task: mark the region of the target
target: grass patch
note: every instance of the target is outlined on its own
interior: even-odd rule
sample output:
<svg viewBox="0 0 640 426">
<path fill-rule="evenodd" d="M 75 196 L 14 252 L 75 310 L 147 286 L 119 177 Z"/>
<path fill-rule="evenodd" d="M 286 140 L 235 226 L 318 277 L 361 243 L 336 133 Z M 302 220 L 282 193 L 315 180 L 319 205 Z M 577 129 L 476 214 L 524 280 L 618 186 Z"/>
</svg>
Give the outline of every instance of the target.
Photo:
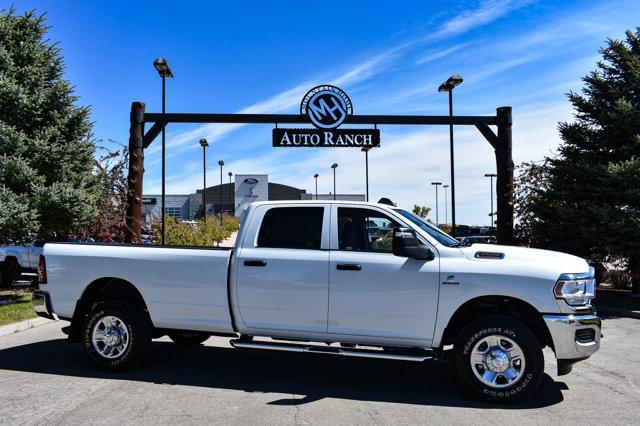
<svg viewBox="0 0 640 426">
<path fill-rule="evenodd" d="M 32 296 L 30 292 L 6 291 L 2 291 L 0 294 L 0 326 L 30 319 L 37 317 L 32 306 Z"/>
</svg>

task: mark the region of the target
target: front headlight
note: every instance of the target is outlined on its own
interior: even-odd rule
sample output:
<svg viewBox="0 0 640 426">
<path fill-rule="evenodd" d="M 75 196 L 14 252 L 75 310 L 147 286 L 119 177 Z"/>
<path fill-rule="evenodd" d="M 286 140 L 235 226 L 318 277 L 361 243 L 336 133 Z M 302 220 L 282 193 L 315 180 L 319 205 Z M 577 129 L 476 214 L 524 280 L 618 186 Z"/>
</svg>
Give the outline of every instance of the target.
<svg viewBox="0 0 640 426">
<path fill-rule="evenodd" d="M 589 272 L 582 274 L 561 274 L 554 288 L 554 293 L 556 298 L 565 300 L 567 304 L 573 306 L 588 305 L 595 296 L 595 289 L 596 285 L 594 275 L 594 268 L 590 267 Z"/>
</svg>

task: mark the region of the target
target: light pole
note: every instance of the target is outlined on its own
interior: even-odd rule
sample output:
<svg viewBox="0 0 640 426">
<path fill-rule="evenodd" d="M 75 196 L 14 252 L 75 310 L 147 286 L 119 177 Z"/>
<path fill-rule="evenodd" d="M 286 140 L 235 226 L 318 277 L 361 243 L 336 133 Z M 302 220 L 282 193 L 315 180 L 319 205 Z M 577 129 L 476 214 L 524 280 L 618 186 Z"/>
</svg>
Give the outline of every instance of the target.
<svg viewBox="0 0 640 426">
<path fill-rule="evenodd" d="M 232 185 L 232 178 L 233 174 L 232 172 L 228 172 L 230 188 L 230 202 L 231 200 L 233 206 L 231 211 L 230 212 L 230 216 L 231 214 L 235 215 L 235 206 L 234 189 Z"/>
<path fill-rule="evenodd" d="M 452 210 L 452 236 L 456 237 L 456 227 L 455 204 L 455 189 L 454 166 L 454 148 L 453 125 L 451 122 L 449 127 L 450 139 L 450 171 Z M 438 91 L 441 92 L 448 92 L 449 100 L 449 116 L 453 117 L 453 107 L 452 92 L 454 88 L 463 82 L 463 78 L 459 75 L 455 74 L 448 78 L 444 83 L 439 86 Z"/>
<path fill-rule="evenodd" d="M 440 182 L 431 182 L 431 185 L 435 186 L 436 194 L 436 226 L 439 226 L 438 207 L 438 186 L 442 185 L 442 183 Z"/>
<path fill-rule="evenodd" d="M 318 200 L 318 180 L 319 174 L 316 173 L 314 176 L 315 180 L 315 199 Z"/>
<path fill-rule="evenodd" d="M 449 223 L 448 222 L 448 203 L 447 190 L 449 187 L 449 185 L 443 185 L 443 188 L 445 192 L 445 224 Z"/>
<path fill-rule="evenodd" d="M 338 166 L 338 164 L 337 163 L 333 163 L 331 166 L 331 167 L 333 170 L 333 199 L 336 200 L 336 169 Z"/>
<path fill-rule="evenodd" d="M 203 212 L 203 220 L 206 221 L 206 149 L 209 145 L 206 139 L 202 138 L 199 143 L 203 148 L 203 192 L 202 196 Z"/>
<path fill-rule="evenodd" d="M 224 224 L 223 223 L 223 216 L 222 212 L 223 200 L 222 183 L 223 185 L 223 169 L 224 161 L 219 159 L 218 164 L 220 167 L 220 225 Z"/>
<path fill-rule="evenodd" d="M 369 147 L 364 147 L 360 150 L 365 153 L 365 166 L 366 186 L 366 200 L 368 203 L 369 199 L 369 188 L 368 167 L 368 153 L 371 148 Z"/>
<path fill-rule="evenodd" d="M 161 207 L 161 244 L 165 245 L 165 193 L 166 189 L 165 180 L 165 130 L 163 126 L 161 144 L 162 168 L 162 184 Z M 162 113 L 165 114 L 166 86 L 166 78 L 173 78 L 174 76 L 165 58 L 158 58 L 154 60 L 154 66 L 162 80 Z"/>
<path fill-rule="evenodd" d="M 497 174 L 491 173 L 485 173 L 484 176 L 490 178 L 490 190 L 491 210 L 491 215 L 490 213 L 491 221 L 491 226 L 493 229 L 494 223 L 494 217 L 493 192 L 493 178 L 497 178 Z"/>
</svg>

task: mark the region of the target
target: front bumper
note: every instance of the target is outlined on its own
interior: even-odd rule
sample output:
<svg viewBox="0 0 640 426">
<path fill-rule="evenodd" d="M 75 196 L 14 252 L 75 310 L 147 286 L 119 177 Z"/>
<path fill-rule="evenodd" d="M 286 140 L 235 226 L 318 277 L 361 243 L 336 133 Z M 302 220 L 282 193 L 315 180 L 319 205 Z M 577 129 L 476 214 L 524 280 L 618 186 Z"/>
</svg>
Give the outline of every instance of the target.
<svg viewBox="0 0 640 426">
<path fill-rule="evenodd" d="M 598 350 L 600 346 L 601 332 L 601 320 L 595 315 L 544 315 L 543 318 L 547 326 L 551 336 L 556 357 L 560 361 L 582 360 L 590 356 Z"/>
<path fill-rule="evenodd" d="M 54 314 L 51 303 L 51 299 L 48 292 L 40 291 L 34 291 L 32 298 L 32 303 L 34 311 L 39 316 L 50 319 L 55 319 Z"/>
</svg>

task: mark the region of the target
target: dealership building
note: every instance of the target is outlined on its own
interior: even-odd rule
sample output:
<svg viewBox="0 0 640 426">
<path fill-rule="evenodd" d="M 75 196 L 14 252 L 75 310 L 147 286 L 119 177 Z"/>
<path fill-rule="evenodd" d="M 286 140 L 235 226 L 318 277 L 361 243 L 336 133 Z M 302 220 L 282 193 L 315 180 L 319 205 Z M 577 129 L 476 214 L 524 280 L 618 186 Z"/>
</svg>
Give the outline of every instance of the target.
<svg viewBox="0 0 640 426">
<path fill-rule="evenodd" d="M 196 220 L 202 217 L 205 210 L 207 215 L 213 215 L 221 211 L 239 216 L 244 212 L 246 206 L 252 202 L 258 201 L 309 200 L 316 199 L 315 194 L 309 193 L 305 190 L 278 183 L 269 182 L 267 174 L 239 174 L 234 176 L 235 180 L 231 182 L 206 188 L 206 205 L 203 209 L 202 198 L 202 188 L 191 194 L 165 194 L 165 214 L 179 220 Z M 159 219 L 161 215 L 162 196 L 157 194 L 143 195 L 142 201 L 143 205 L 142 218 L 144 222 Z M 336 194 L 336 200 L 365 201 L 365 194 Z M 324 200 L 330 200 L 334 198 L 333 194 L 318 194 L 317 199 Z"/>
</svg>

